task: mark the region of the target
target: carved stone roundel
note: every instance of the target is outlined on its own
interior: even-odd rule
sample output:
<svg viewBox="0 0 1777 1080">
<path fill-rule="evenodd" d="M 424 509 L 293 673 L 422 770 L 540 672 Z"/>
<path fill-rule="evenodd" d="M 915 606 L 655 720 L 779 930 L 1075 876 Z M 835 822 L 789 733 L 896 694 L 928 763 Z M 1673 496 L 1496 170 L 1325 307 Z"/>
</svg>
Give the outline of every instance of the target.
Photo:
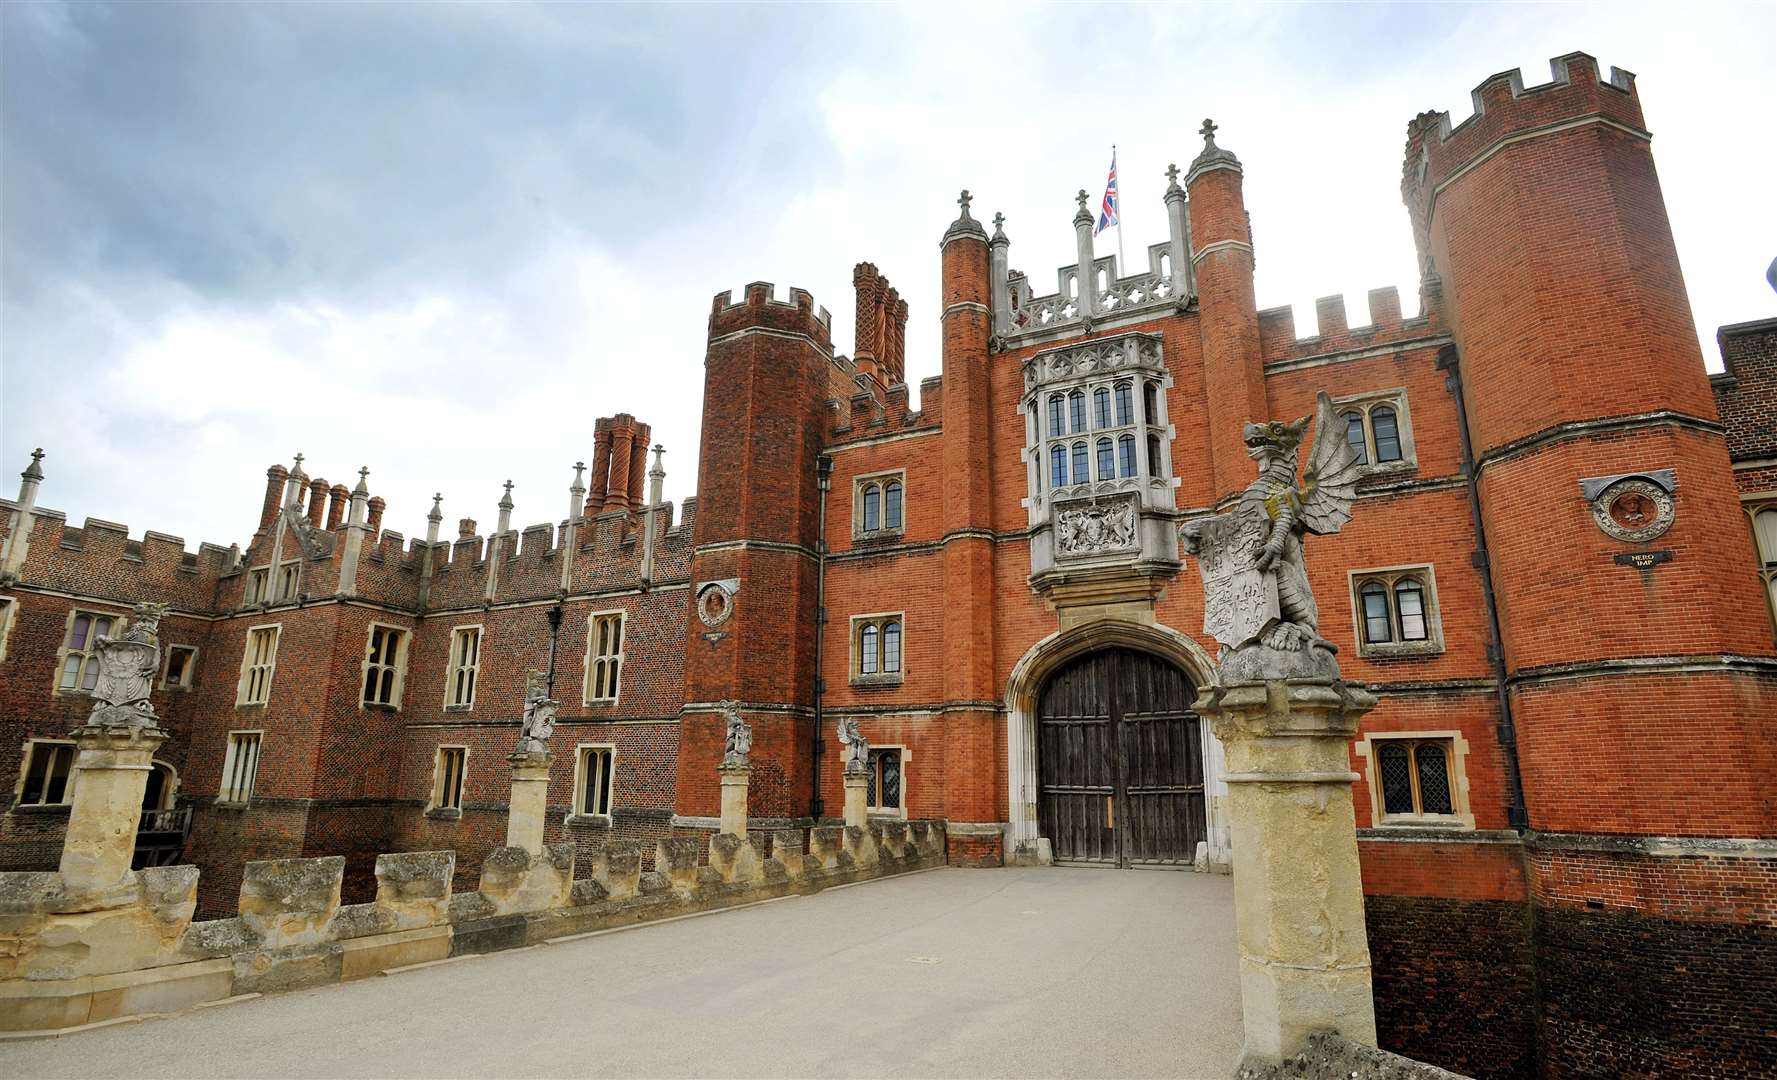
<svg viewBox="0 0 1777 1080">
<path fill-rule="evenodd" d="M 1592 512 L 1596 524 L 1606 534 L 1618 540 L 1628 542 L 1644 542 L 1660 536 L 1670 528 L 1675 515 L 1675 506 L 1671 494 L 1659 485 L 1639 477 L 1629 477 L 1617 481 L 1603 490 L 1592 502 Z"/>
<path fill-rule="evenodd" d="M 697 598 L 697 610 L 699 618 L 705 625 L 714 626 L 726 621 L 731 616 L 733 605 L 733 596 L 721 583 L 713 582 L 704 586 L 699 592 Z"/>
</svg>

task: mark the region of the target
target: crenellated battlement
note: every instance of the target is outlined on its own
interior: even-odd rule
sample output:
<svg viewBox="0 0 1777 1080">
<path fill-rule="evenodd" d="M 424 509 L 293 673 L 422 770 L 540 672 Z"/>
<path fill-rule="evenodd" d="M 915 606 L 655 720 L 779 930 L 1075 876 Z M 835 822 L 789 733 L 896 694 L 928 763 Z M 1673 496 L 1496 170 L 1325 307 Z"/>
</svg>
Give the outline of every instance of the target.
<svg viewBox="0 0 1777 1080">
<path fill-rule="evenodd" d="M 826 351 L 831 352 L 831 318 L 827 308 L 815 306 L 812 294 L 798 287 L 790 287 L 788 302 L 774 299 L 775 286 L 769 282 L 753 282 L 744 287 L 742 300 L 736 302 L 730 289 L 718 293 L 713 297 L 710 321 L 710 337 L 714 339 L 749 328 L 762 327 L 792 333 L 802 333 L 814 338 Z"/>
<path fill-rule="evenodd" d="M 186 549 L 183 538 L 147 529 L 139 540 L 130 538 L 128 525 L 89 517 L 78 527 L 68 524 L 65 512 L 45 507 L 33 507 L 28 540 L 22 551 L 16 578 L 26 584 L 78 594 L 99 596 L 125 603 L 152 601 L 168 603 L 181 612 L 211 611 L 219 582 L 238 568 L 240 549 L 203 541 L 194 552 Z M 0 498 L 0 537 L 9 537 L 19 503 Z"/>
<path fill-rule="evenodd" d="M 1315 303 L 1317 328 L 1313 334 L 1298 335 L 1294 308 L 1286 304 L 1257 312 L 1264 363 L 1269 364 L 1298 359 L 1308 355 L 1381 345 L 1425 336 L 1441 330 L 1434 309 L 1428 309 L 1411 318 L 1403 318 L 1398 287 L 1386 286 L 1367 291 L 1366 297 L 1370 318 L 1367 324 L 1350 326 L 1345 295 L 1337 294 L 1318 298 Z"/>
</svg>

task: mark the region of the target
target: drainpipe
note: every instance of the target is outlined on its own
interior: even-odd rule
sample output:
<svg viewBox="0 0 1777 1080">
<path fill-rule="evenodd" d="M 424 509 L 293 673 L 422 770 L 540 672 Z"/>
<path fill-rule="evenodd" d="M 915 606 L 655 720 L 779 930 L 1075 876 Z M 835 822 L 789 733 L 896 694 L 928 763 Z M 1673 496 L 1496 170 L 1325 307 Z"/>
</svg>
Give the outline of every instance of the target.
<svg viewBox="0 0 1777 1080">
<path fill-rule="evenodd" d="M 814 720 L 811 769 L 812 786 L 810 815 L 815 825 L 819 825 L 824 813 L 820 779 L 824 739 L 823 701 L 824 697 L 823 650 L 826 613 L 824 602 L 824 571 L 827 552 L 826 533 L 826 514 L 828 494 L 831 486 L 832 458 L 824 454 L 817 457 L 817 479 L 819 491 L 819 510 L 817 540 L 817 609 L 815 619 L 816 639 L 815 643 Z"/>
<path fill-rule="evenodd" d="M 1483 522 L 1476 470 L 1462 385 L 1458 354 L 1455 345 L 1446 345 L 1439 351 L 1437 367 L 1446 372 L 1445 385 L 1452 397 L 1458 414 L 1460 446 L 1476 547 L 1471 561 L 1480 574 L 1490 635 L 1487 651 L 1493 669 L 1499 712 L 1496 733 L 1506 759 L 1506 807 L 1508 822 L 1520 835 L 1528 830 L 1528 818 L 1523 789 L 1503 651 L 1503 642 L 1490 556 Z"/>
</svg>

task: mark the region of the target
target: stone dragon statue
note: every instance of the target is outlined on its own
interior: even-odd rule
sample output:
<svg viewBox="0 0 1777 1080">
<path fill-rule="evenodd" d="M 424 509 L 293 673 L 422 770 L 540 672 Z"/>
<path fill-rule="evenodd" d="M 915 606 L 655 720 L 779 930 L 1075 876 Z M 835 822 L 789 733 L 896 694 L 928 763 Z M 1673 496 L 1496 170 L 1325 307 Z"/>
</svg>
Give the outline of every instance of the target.
<svg viewBox="0 0 1777 1080">
<path fill-rule="evenodd" d="M 1222 645 L 1220 664 L 1226 682 L 1293 678 L 1337 680 L 1336 646 L 1318 634 L 1318 609 L 1305 571 L 1303 534 L 1332 535 L 1351 519 L 1361 467 L 1349 443 L 1343 437 L 1327 393 L 1317 395 L 1316 434 L 1303 478 L 1297 482 L 1298 457 L 1310 417 L 1291 422 L 1247 423 L 1242 431 L 1248 454 L 1259 464 L 1259 474 L 1228 513 L 1183 524 L 1181 534 L 1187 552 L 1198 555 L 1205 586 L 1205 631 Z"/>
</svg>

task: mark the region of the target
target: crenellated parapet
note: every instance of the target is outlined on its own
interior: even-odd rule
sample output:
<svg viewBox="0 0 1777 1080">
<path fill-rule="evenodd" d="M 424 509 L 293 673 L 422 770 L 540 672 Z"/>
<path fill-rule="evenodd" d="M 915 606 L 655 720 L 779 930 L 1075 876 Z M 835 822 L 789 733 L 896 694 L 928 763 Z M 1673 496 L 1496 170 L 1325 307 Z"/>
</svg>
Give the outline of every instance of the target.
<svg viewBox="0 0 1777 1080">
<path fill-rule="evenodd" d="M 831 317 L 826 308 L 816 306 L 810 293 L 798 287 L 790 287 L 788 302 L 774 299 L 774 285 L 769 282 L 753 282 L 746 286 L 741 300 L 735 301 L 728 289 L 716 294 L 712 302 L 709 331 L 712 344 L 731 334 L 753 329 L 766 329 L 805 336 L 822 351 L 831 354 Z"/>
<path fill-rule="evenodd" d="M 140 539 L 132 539 L 127 525 L 89 517 L 78 527 L 69 525 L 63 511 L 39 507 L 32 510 L 28 541 L 12 585 L 104 598 L 127 604 L 149 601 L 167 603 L 180 612 L 202 613 L 214 610 L 220 583 L 236 569 L 240 556 L 240 549 L 206 542 L 189 552 L 180 537 L 147 529 Z M 17 526 L 19 503 L 0 499 L 0 537 L 9 538 Z"/>
<path fill-rule="evenodd" d="M 1431 307 L 1410 318 L 1403 317 L 1398 287 L 1388 286 L 1369 290 L 1366 297 L 1369 314 L 1368 323 L 1351 325 L 1344 295 L 1332 295 L 1316 299 L 1316 330 L 1307 336 L 1298 333 L 1294 309 L 1287 304 L 1257 312 L 1262 356 L 1267 366 L 1346 352 L 1447 338 L 1447 333 L 1436 309 Z"/>
</svg>

